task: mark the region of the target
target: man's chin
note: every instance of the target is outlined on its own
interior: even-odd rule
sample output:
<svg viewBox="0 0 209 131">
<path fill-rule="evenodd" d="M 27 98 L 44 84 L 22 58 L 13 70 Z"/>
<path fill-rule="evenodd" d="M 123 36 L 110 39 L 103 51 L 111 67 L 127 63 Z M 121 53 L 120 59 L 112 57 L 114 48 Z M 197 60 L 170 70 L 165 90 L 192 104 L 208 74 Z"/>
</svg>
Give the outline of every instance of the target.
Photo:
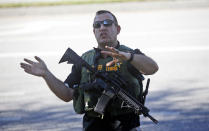
<svg viewBox="0 0 209 131">
<path fill-rule="evenodd" d="M 101 44 L 99 45 L 105 46 L 103 47 L 107 46 L 110 46 L 111 45 L 109 41 L 103 41 L 99 43 Z"/>
<path fill-rule="evenodd" d="M 104 45 L 108 42 L 104 40 L 102 40 L 98 42 L 100 43 L 98 44 Z"/>
</svg>

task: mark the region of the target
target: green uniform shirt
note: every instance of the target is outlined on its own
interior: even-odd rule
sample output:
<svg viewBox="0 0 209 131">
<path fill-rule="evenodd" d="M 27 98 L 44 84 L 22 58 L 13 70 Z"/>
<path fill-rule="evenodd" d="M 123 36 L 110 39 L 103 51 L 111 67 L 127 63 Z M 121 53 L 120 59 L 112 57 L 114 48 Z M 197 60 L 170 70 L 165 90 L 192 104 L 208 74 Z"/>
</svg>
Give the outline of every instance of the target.
<svg viewBox="0 0 209 131">
<path fill-rule="evenodd" d="M 131 86 L 129 87 L 124 87 L 124 89 L 128 92 L 134 97 L 138 99 L 139 99 L 140 92 L 140 88 L 142 88 L 139 84 L 137 79 L 133 76 L 131 74 L 128 70 L 127 68 L 127 64 L 130 64 L 126 61 L 123 61 L 114 65 L 110 67 L 106 67 L 106 63 L 112 60 L 112 57 L 109 57 L 105 58 L 99 58 L 98 62 L 97 63 L 97 67 L 94 67 L 99 71 L 106 71 L 110 73 L 116 71 L 120 72 L 123 77 L 128 81 Z M 86 86 L 79 86 L 79 87 L 75 89 L 75 91 L 73 101 L 75 111 L 80 114 L 85 113 L 86 113 L 92 116 L 99 116 L 99 114 L 95 113 L 93 110 L 97 103 L 99 97 L 101 96 L 102 92 L 99 90 L 91 90 L 85 91 L 83 88 Z M 109 104 L 106 109 L 106 112 L 110 114 L 112 116 L 116 116 L 132 112 L 133 111 L 129 108 L 121 108 L 122 100 L 118 99 L 119 98 L 114 98 Z M 82 67 L 81 74 L 81 78 L 80 85 L 84 85 L 87 83 L 91 83 L 94 79 L 92 74 L 84 67 Z M 89 65 L 93 66 L 95 65 L 94 60 L 95 54 L 96 54 L 95 50 L 90 50 L 82 55 L 82 57 Z M 123 45 L 119 45 L 121 46 L 117 49 L 121 51 L 128 52 L 133 51 L 133 50 Z"/>
</svg>

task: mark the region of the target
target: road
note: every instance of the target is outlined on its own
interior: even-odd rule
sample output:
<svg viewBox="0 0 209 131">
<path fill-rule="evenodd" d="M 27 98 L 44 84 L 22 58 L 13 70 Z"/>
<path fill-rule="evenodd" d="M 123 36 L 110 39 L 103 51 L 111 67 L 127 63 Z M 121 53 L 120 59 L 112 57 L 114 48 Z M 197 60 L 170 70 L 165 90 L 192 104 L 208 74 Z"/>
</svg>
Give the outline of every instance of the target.
<svg viewBox="0 0 209 131">
<path fill-rule="evenodd" d="M 83 13 L 74 11 L 70 12 L 71 7 L 72 11 L 74 7 L 70 6 L 5 9 L 0 9 L 0 61 L 0 130 L 6 131 L 39 130 L 50 130 L 55 131 L 60 130 L 81 131 L 82 124 L 82 115 L 76 115 L 72 107 L 72 102 L 66 103 L 60 100 L 50 91 L 42 78 L 36 77 L 26 74 L 20 69 L 19 64 L 25 57 L 33 59 L 34 55 L 40 56 L 47 64 L 49 69 L 61 80 L 65 80 L 71 70 L 71 65 L 57 63 L 67 48 L 70 47 L 80 54 L 97 45 L 92 30 L 92 23 L 95 10 L 103 5 L 92 5 L 95 9 L 85 6 L 85 8 L 91 8 Z M 209 104 L 208 100 L 209 84 L 208 78 L 209 66 L 209 9 L 207 6 L 199 7 L 180 8 L 144 9 L 124 10 L 116 9 L 120 4 L 104 5 L 114 11 L 122 28 L 119 38 L 120 42 L 134 48 L 138 48 L 147 55 L 156 60 L 160 68 L 158 72 L 152 76 L 146 76 L 146 78 L 151 78 L 150 89 L 147 99 L 146 106 L 151 109 L 150 114 L 160 121 L 159 125 L 155 125 L 147 118 L 142 117 L 142 123 L 141 130 L 146 131 L 209 131 Z M 141 7 L 139 2 L 130 5 Z M 49 12 L 56 12 L 54 15 Z"/>
</svg>

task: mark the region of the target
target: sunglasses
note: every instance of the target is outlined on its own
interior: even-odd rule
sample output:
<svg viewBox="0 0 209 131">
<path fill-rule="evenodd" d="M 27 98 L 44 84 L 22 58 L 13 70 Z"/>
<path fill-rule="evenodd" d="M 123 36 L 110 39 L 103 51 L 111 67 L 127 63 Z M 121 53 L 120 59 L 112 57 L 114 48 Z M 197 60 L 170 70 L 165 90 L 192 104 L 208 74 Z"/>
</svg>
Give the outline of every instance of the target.
<svg viewBox="0 0 209 131">
<path fill-rule="evenodd" d="M 115 22 L 109 19 L 107 19 L 103 21 L 95 21 L 93 25 L 94 28 L 100 28 L 101 27 L 101 23 L 102 24 L 106 27 L 112 26 L 111 25 Z"/>
</svg>

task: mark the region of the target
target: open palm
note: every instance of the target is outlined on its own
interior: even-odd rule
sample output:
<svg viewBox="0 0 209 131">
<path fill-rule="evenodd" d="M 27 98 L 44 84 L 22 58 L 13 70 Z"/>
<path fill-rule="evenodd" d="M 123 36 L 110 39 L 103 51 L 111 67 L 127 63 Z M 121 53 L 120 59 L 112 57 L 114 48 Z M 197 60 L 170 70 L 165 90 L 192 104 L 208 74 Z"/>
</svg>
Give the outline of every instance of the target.
<svg viewBox="0 0 209 131">
<path fill-rule="evenodd" d="M 23 68 L 26 73 L 31 74 L 37 76 L 44 76 L 48 70 L 46 65 L 43 60 L 42 61 L 39 57 L 35 56 L 35 59 L 39 62 L 35 62 L 28 59 L 24 59 L 24 61 L 27 63 L 20 63 L 21 67 L 22 68 Z"/>
</svg>

